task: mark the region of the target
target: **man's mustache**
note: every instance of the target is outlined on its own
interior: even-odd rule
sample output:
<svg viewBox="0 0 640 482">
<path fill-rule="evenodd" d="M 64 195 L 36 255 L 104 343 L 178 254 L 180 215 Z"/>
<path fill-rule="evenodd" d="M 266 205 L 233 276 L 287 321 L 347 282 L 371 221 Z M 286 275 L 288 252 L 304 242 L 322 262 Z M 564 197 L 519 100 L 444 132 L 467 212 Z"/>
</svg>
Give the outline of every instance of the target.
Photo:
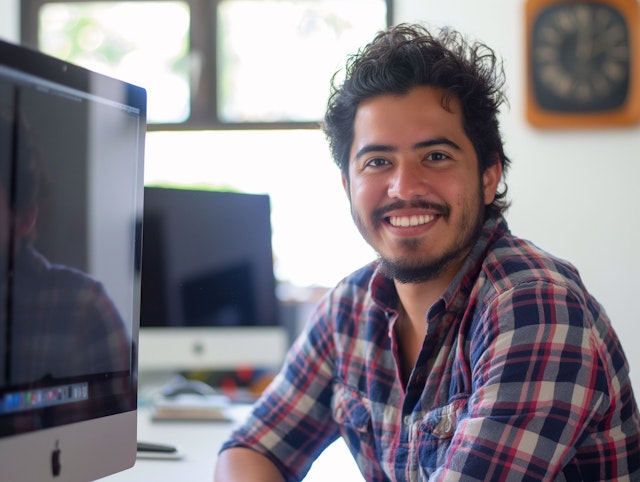
<svg viewBox="0 0 640 482">
<path fill-rule="evenodd" d="M 450 213 L 450 209 L 448 205 L 435 203 L 428 201 L 420 200 L 410 201 L 411 202 L 403 201 L 396 201 L 388 205 L 375 209 L 372 214 L 375 223 L 381 223 L 385 218 L 389 216 L 389 213 L 395 210 L 410 209 L 422 209 L 434 211 L 445 219 L 449 217 Z"/>
</svg>

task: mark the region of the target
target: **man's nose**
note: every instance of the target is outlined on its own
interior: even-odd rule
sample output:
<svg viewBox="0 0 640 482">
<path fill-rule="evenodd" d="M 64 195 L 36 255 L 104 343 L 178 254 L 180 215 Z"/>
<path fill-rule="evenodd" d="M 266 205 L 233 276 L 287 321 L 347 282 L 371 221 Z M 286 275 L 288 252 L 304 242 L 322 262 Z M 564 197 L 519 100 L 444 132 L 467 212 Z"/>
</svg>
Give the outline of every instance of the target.
<svg viewBox="0 0 640 482">
<path fill-rule="evenodd" d="M 404 199 L 409 200 L 418 197 L 423 196 L 429 192 L 429 182 L 426 170 L 417 162 L 413 161 L 402 161 L 397 164 L 392 173 L 389 181 L 388 194 L 390 198 Z"/>
</svg>

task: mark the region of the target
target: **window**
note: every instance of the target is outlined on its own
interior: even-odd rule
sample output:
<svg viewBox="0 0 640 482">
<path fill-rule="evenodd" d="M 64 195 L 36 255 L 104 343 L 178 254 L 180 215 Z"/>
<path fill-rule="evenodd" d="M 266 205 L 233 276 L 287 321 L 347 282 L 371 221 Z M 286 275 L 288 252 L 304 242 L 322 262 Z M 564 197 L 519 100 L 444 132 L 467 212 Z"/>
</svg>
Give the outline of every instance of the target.
<svg viewBox="0 0 640 482">
<path fill-rule="evenodd" d="M 301 286 L 331 286 L 349 272 L 374 258 L 373 252 L 354 227 L 338 169 L 334 166 L 318 123 L 324 112 L 331 76 L 344 65 L 345 58 L 391 22 L 391 0 L 141 0 L 65 1 L 21 0 L 23 43 L 88 67 L 147 87 L 149 99 L 149 123 L 145 160 L 145 184 L 152 185 L 223 187 L 245 192 L 268 193 L 271 198 L 275 273 L 280 282 Z"/>
<path fill-rule="evenodd" d="M 47 53 L 84 66 L 93 70 L 124 79 L 146 87 L 149 93 L 148 116 L 151 123 L 179 123 L 190 119 L 190 83 L 191 76 L 189 60 L 189 6 L 184 2 L 171 1 L 131 2 L 105 2 L 43 3 L 38 14 L 38 48 Z"/>
<path fill-rule="evenodd" d="M 391 0 L 123 0 L 71 1 L 22 0 L 23 42 L 58 57 L 143 86 L 147 89 L 149 97 L 149 120 L 151 129 L 214 129 L 255 127 L 280 128 L 315 128 L 323 113 L 328 93 L 328 80 L 343 63 L 345 57 L 370 39 L 390 22 Z"/>
</svg>

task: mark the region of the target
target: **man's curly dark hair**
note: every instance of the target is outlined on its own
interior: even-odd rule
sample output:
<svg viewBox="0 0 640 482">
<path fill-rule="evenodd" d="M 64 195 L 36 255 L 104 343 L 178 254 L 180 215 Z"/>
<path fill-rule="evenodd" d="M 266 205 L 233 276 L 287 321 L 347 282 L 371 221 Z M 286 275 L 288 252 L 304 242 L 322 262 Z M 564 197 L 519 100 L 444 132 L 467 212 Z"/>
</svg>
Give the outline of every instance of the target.
<svg viewBox="0 0 640 482">
<path fill-rule="evenodd" d="M 435 35 L 420 25 L 400 24 L 376 35 L 372 42 L 347 59 L 344 81 L 339 85 L 337 73 L 333 78 L 328 105 L 323 124 L 333 159 L 348 180 L 349 155 L 354 135 L 354 120 L 358 106 L 366 99 L 383 94 L 407 94 L 413 87 L 426 86 L 442 89 L 445 93 L 442 106 L 448 110 L 452 98 L 459 99 L 462 109 L 463 128 L 475 148 L 481 173 L 496 162 L 501 162 L 503 170 L 503 180 L 510 162 L 505 153 L 497 117 L 501 106 L 507 102 L 503 89 L 505 82 L 504 70 L 493 50 L 481 43 L 470 43 L 457 31 L 447 28 L 442 29 Z M 500 214 L 509 206 L 506 198 L 507 188 L 504 181 L 492 204 L 486 207 L 485 216 Z"/>
</svg>

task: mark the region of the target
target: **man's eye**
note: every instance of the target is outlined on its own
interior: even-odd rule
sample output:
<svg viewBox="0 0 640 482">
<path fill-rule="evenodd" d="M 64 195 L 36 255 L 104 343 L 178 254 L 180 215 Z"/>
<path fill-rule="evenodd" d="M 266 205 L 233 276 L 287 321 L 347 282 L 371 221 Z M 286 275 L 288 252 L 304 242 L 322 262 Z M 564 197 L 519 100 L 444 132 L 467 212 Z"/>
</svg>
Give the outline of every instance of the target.
<svg viewBox="0 0 640 482">
<path fill-rule="evenodd" d="M 366 162 L 365 167 L 378 167 L 383 166 L 389 164 L 389 161 L 383 158 L 372 158 Z"/>
<path fill-rule="evenodd" d="M 434 152 L 425 157 L 427 158 L 426 159 L 430 161 L 440 161 L 448 159 L 450 157 L 446 154 L 441 152 Z"/>
</svg>

